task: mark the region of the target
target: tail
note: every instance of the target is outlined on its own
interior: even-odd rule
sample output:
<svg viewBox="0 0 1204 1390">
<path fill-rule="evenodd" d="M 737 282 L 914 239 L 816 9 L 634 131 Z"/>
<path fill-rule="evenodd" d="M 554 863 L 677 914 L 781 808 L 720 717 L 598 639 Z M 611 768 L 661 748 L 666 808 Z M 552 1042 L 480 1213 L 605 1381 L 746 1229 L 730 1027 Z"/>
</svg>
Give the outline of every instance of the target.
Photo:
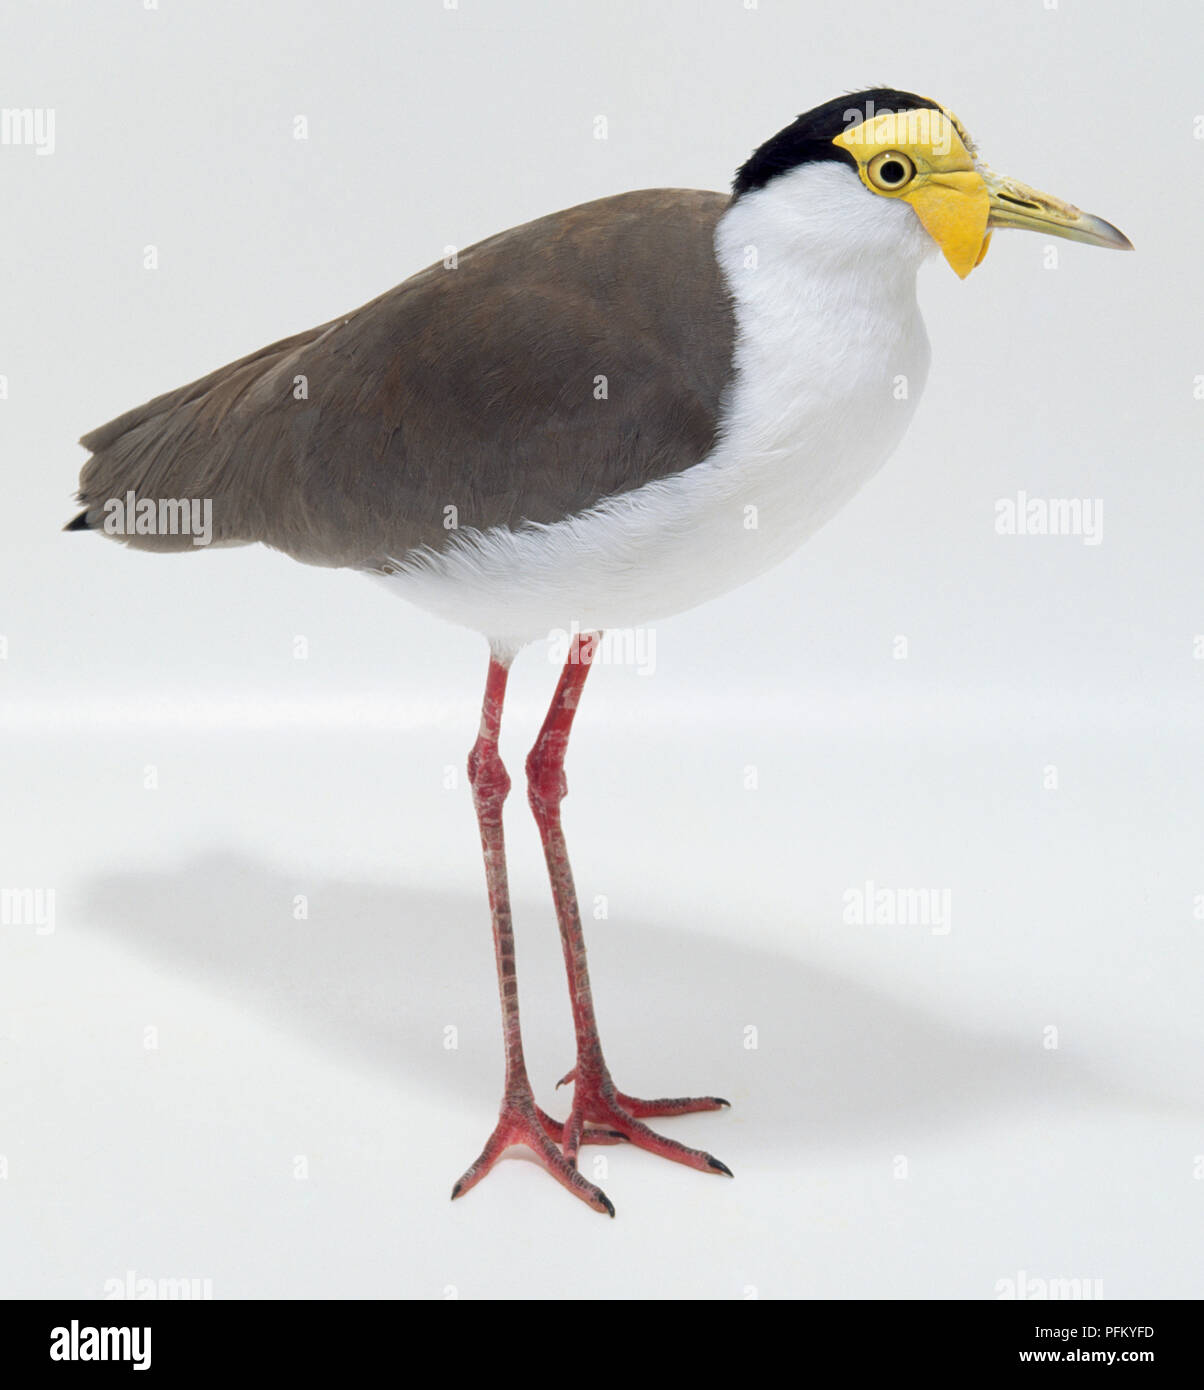
<svg viewBox="0 0 1204 1390">
<path fill-rule="evenodd" d="M 271 510 L 263 464 L 270 453 L 272 413 L 278 404 L 289 400 L 297 356 L 332 326 L 322 325 L 262 349 L 185 386 L 159 396 L 84 435 L 80 443 L 92 453 L 81 472 L 78 500 L 84 508 L 64 526 L 64 531 L 100 531 L 136 548 L 165 552 L 198 549 L 194 519 L 204 513 L 211 518 L 209 532 L 198 544 L 234 545 L 264 540 L 265 514 Z"/>
</svg>

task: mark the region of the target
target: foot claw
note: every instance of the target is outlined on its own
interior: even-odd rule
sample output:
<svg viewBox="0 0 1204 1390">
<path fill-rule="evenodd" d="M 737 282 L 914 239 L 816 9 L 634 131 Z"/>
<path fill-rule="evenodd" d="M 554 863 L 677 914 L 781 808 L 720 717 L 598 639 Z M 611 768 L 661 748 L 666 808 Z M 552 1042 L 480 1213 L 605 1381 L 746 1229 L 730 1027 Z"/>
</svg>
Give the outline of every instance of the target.
<svg viewBox="0 0 1204 1390">
<path fill-rule="evenodd" d="M 710 1167 L 713 1169 L 730 1177 L 734 1177 L 732 1171 L 722 1162 L 711 1155 L 706 1155 Z"/>
</svg>

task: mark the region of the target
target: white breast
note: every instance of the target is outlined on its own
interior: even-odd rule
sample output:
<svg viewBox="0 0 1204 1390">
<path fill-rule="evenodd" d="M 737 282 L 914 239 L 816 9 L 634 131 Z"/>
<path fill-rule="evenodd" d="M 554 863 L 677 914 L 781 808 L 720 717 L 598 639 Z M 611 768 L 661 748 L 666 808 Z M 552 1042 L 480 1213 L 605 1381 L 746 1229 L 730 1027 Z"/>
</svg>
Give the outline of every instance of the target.
<svg viewBox="0 0 1204 1390">
<path fill-rule="evenodd" d="M 738 200 L 719 222 L 716 253 L 733 296 L 737 327 L 734 373 L 712 455 L 683 473 L 641 487 L 553 525 L 460 533 L 445 551 L 412 557 L 384 581 L 409 600 L 514 650 L 557 629 L 593 630 L 635 626 L 687 609 L 751 579 L 790 554 L 841 507 L 885 463 L 911 418 L 928 370 L 928 345 L 915 297 L 916 269 L 934 246 L 907 205 L 870 194 L 847 167 L 827 163 L 805 166 Z"/>
</svg>

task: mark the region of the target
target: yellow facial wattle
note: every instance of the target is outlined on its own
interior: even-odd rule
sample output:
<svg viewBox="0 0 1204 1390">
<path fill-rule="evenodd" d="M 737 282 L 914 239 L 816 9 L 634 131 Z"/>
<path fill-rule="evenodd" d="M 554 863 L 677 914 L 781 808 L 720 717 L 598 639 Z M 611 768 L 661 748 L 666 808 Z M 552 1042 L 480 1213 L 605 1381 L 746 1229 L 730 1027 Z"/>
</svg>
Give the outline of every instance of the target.
<svg viewBox="0 0 1204 1390">
<path fill-rule="evenodd" d="M 833 142 L 855 157 L 860 178 L 869 190 L 881 196 L 901 198 L 909 203 L 958 276 L 964 279 L 985 255 L 991 206 L 989 192 L 974 158 L 952 121 L 941 111 L 929 107 L 916 110 L 881 113 L 842 132 Z M 889 167 L 891 154 L 901 155 L 914 172 L 893 188 L 872 176 L 876 168 Z"/>
</svg>

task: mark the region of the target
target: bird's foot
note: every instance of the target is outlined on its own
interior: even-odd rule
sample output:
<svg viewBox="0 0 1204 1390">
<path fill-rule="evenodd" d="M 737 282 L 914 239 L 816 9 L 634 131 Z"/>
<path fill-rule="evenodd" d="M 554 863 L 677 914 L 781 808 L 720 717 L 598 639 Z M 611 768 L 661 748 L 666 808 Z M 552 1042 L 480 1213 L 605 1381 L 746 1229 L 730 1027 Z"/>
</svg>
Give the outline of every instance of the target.
<svg viewBox="0 0 1204 1390">
<path fill-rule="evenodd" d="M 614 1216 L 614 1206 L 600 1188 L 589 1182 L 577 1171 L 575 1160 L 569 1162 L 559 1149 L 565 1127 L 537 1107 L 528 1093 L 504 1099 L 497 1124 L 480 1155 L 454 1186 L 451 1196 L 453 1200 L 463 1195 L 483 1179 L 506 1150 L 518 1144 L 527 1147 L 555 1179 L 594 1210 Z M 623 1142 L 626 1136 L 616 1129 L 586 1128 L 579 1136 L 579 1143 L 611 1144 Z"/>
<path fill-rule="evenodd" d="M 644 1117 L 661 1117 L 728 1108 L 729 1102 L 719 1097 L 705 1097 L 645 1100 L 618 1092 L 605 1066 L 580 1078 L 576 1067 L 556 1084 L 574 1083 L 573 1107 L 564 1128 L 563 1146 L 565 1158 L 575 1164 L 579 1147 L 593 1131 L 586 1127 L 587 1122 L 604 1126 L 620 1134 L 633 1144 L 650 1152 L 705 1172 L 715 1172 L 732 1176 L 729 1167 L 708 1153 L 688 1147 L 658 1134 L 642 1122 Z"/>
</svg>

